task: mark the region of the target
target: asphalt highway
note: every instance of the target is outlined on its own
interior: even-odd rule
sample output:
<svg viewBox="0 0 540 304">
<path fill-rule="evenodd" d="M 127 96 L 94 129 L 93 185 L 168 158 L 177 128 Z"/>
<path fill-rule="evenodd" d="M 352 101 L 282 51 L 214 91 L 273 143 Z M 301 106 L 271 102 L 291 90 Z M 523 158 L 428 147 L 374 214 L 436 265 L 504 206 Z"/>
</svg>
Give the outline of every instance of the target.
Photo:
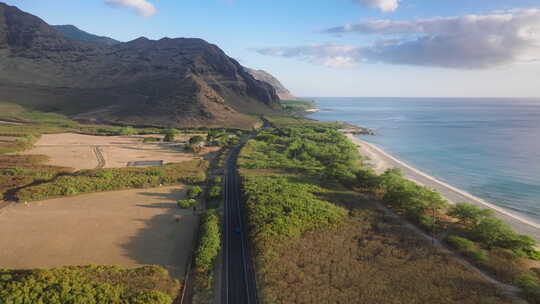
<svg viewBox="0 0 540 304">
<path fill-rule="evenodd" d="M 249 248 L 247 240 L 244 209 L 241 203 L 239 176 L 236 169 L 237 160 L 240 148 L 238 147 L 231 152 L 227 161 L 225 178 L 224 195 L 225 199 L 224 206 L 224 224 L 223 253 L 224 265 L 222 281 L 223 290 L 222 303 L 227 304 L 254 304 L 258 303 L 257 289 L 255 275 L 252 262 L 250 257 Z"/>
</svg>

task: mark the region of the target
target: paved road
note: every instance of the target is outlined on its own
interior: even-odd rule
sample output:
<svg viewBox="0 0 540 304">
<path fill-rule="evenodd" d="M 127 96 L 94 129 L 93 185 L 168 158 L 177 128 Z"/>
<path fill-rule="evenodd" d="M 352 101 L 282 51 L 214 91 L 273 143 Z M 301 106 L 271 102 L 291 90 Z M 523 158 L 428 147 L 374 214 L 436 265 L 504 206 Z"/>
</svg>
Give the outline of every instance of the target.
<svg viewBox="0 0 540 304">
<path fill-rule="evenodd" d="M 254 271 L 251 260 L 247 241 L 246 228 L 243 210 L 240 200 L 240 185 L 239 178 L 236 168 L 236 164 L 240 148 L 236 148 L 231 152 L 227 161 L 224 192 L 225 201 L 223 253 L 224 265 L 222 280 L 223 278 L 223 290 L 222 303 L 227 304 L 254 304 L 258 303 L 257 289 Z"/>
</svg>

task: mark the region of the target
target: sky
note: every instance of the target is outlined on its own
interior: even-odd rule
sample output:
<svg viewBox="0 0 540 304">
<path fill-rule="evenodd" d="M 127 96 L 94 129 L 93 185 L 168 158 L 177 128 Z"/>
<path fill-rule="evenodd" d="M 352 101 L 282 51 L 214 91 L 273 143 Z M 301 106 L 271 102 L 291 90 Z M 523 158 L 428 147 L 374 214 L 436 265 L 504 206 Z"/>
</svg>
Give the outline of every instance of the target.
<svg viewBox="0 0 540 304">
<path fill-rule="evenodd" d="M 275 76 L 297 96 L 402 97 L 540 97 L 540 0 L 277 0 L 271 1 L 243 0 L 3 0 L 7 3 L 38 16 L 50 24 L 72 24 L 88 32 L 127 41 L 143 36 L 152 39 L 184 37 L 197 37 L 219 46 L 229 55 L 247 67 L 266 70 Z"/>
</svg>

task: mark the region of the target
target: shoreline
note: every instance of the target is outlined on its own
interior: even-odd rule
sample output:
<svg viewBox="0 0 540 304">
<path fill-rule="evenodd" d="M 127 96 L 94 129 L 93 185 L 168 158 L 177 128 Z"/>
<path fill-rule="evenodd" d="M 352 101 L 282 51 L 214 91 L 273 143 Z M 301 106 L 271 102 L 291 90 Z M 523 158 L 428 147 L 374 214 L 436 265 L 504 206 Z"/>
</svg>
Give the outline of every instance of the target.
<svg viewBox="0 0 540 304">
<path fill-rule="evenodd" d="M 520 234 L 528 235 L 540 243 L 540 224 L 534 222 L 513 213 L 457 188 L 435 178 L 413 167 L 389 154 L 382 149 L 372 144 L 362 140 L 351 134 L 345 134 L 358 148 L 360 155 L 370 158 L 368 162 L 379 175 L 388 169 L 393 168 L 400 168 L 403 172 L 405 178 L 432 189 L 438 192 L 451 203 L 466 202 L 485 208 L 493 210 L 497 217 L 507 222 Z"/>
</svg>

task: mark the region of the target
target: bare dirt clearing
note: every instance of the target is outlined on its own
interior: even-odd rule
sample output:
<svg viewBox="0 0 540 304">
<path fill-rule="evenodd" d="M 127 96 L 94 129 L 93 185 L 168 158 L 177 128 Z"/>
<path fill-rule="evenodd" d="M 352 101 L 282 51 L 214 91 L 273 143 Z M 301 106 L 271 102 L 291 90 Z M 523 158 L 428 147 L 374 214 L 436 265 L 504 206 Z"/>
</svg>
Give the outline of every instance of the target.
<svg viewBox="0 0 540 304">
<path fill-rule="evenodd" d="M 126 167 L 129 162 L 163 160 L 164 163 L 173 163 L 187 161 L 199 156 L 184 152 L 183 145 L 176 143 L 165 143 L 161 142 L 151 143 L 143 143 L 144 136 L 95 136 L 67 133 L 60 134 L 47 134 L 42 136 L 36 143 L 33 148 L 20 154 L 33 155 L 47 155 L 50 159 L 47 164 L 56 166 L 69 167 L 79 170 L 84 169 L 92 169 L 98 167 L 102 167 L 95 152 L 95 148 L 98 147 L 104 159 L 104 168 Z M 162 137 L 159 135 L 155 136 L 151 134 L 151 137 Z"/>
<path fill-rule="evenodd" d="M 198 223 L 198 217 L 190 210 L 183 210 L 176 207 L 176 201 L 185 197 L 185 191 L 180 186 L 149 189 L 142 189 L 90 194 L 73 197 L 48 200 L 27 205 L 21 204 L 12 204 L 0 210 L 0 268 L 26 269 L 31 268 L 47 268 L 68 265 L 82 265 L 93 264 L 118 265 L 129 267 L 151 264 L 163 266 L 176 278 L 182 277 L 185 272 L 185 266 L 191 252 Z"/>
</svg>

